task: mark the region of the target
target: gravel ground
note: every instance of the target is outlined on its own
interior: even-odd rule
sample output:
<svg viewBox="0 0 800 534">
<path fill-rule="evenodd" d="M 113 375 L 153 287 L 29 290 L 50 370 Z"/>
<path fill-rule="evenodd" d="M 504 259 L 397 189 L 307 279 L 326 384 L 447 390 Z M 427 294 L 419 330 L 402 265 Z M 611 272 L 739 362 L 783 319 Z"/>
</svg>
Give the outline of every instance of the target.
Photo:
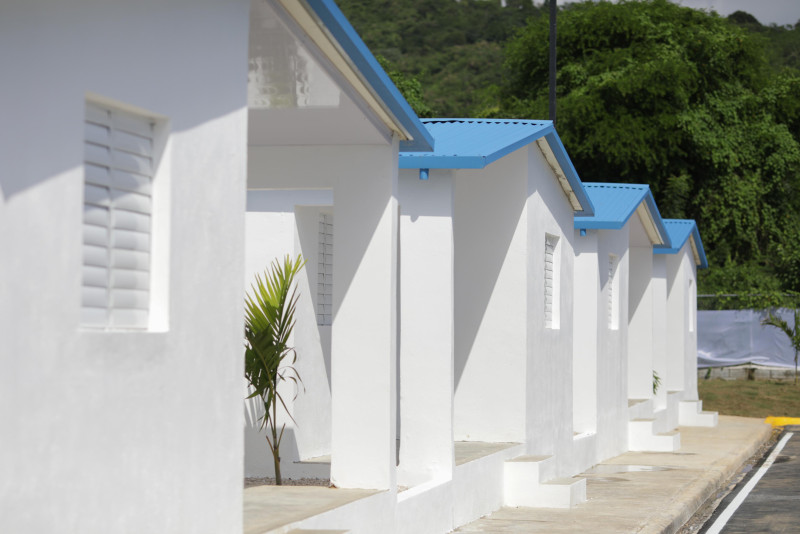
<svg viewBox="0 0 800 534">
<path fill-rule="evenodd" d="M 776 442 L 782 431 L 781 427 L 773 430 L 771 438 L 764 444 L 759 449 L 742 467 L 739 472 L 731 477 L 719 490 L 715 495 L 711 496 L 701 508 L 695 513 L 693 517 L 678 530 L 677 534 L 693 534 L 700 531 L 719 505 L 722 500 L 731 492 L 754 467 Z"/>
<path fill-rule="evenodd" d="M 290 486 L 322 486 L 326 487 L 330 486 L 330 480 L 326 478 L 298 478 L 300 479 L 282 478 L 283 485 Z M 266 485 L 275 485 L 275 479 L 271 477 L 246 477 L 244 480 L 244 488 Z"/>
</svg>

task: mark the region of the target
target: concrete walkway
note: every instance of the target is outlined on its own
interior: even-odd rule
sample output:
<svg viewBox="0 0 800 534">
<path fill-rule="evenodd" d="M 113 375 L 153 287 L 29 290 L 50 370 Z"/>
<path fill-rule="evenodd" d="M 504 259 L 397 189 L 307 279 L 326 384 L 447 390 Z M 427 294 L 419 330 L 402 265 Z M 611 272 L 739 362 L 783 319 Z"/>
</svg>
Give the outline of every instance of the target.
<svg viewBox="0 0 800 534">
<path fill-rule="evenodd" d="M 720 416 L 718 426 L 714 428 L 680 427 L 682 449 L 674 453 L 627 453 L 604 462 L 581 475 L 586 477 L 588 502 L 569 510 L 518 508 L 504 508 L 488 516 L 460 528 L 455 532 L 526 533 L 536 532 L 644 533 L 672 533 L 677 531 L 709 497 L 714 496 L 719 489 L 771 435 L 771 427 L 760 419 Z"/>
</svg>

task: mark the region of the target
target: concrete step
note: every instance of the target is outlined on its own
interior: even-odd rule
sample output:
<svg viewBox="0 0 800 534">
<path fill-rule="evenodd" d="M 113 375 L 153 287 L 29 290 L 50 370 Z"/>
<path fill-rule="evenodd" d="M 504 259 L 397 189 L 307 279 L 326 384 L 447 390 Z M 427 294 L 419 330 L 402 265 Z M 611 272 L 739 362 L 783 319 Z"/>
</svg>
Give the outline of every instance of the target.
<svg viewBox="0 0 800 534">
<path fill-rule="evenodd" d="M 717 426 L 718 420 L 718 412 L 702 411 L 702 400 L 695 400 L 693 401 L 682 401 L 679 405 L 679 425 L 684 426 L 713 427 Z"/>
<path fill-rule="evenodd" d="M 671 452 L 676 451 L 680 449 L 680 435 L 678 431 L 663 432 L 659 433 L 655 431 L 655 425 L 656 421 L 653 419 L 637 419 L 629 422 L 628 427 L 629 434 L 628 439 L 628 447 L 630 451 Z"/>
<path fill-rule="evenodd" d="M 504 479 L 505 487 L 508 488 L 509 484 L 514 487 L 525 487 L 531 483 L 540 483 L 549 479 L 554 478 L 556 466 L 554 457 L 549 455 L 523 455 L 506 461 L 504 464 Z"/>
<path fill-rule="evenodd" d="M 586 501 L 586 480 L 581 478 L 552 478 L 555 468 L 555 459 L 551 456 L 521 456 L 504 462 L 504 505 L 509 506 L 560 508 L 569 508 Z"/>
<path fill-rule="evenodd" d="M 653 416 L 654 421 L 653 428 L 653 433 L 656 434 L 666 432 L 671 430 L 675 428 L 674 426 L 670 428 L 668 425 L 668 412 L 667 407 L 663 409 L 654 411 Z"/>
<path fill-rule="evenodd" d="M 654 409 L 653 399 L 629 399 L 628 402 L 629 420 L 648 418 L 652 418 Z"/>
</svg>

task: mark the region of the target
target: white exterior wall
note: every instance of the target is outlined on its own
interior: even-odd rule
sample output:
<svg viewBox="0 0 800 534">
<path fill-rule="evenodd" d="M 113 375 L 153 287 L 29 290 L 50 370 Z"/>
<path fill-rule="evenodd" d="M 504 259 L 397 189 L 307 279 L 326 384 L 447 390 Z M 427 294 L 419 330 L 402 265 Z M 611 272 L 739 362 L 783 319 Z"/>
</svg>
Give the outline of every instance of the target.
<svg viewBox="0 0 800 534">
<path fill-rule="evenodd" d="M 678 254 L 668 257 L 679 259 L 679 269 L 677 273 L 677 280 L 683 280 L 683 288 L 681 293 L 683 304 L 681 315 L 684 321 L 683 350 L 683 370 L 684 376 L 683 380 L 684 388 L 683 400 L 698 400 L 697 377 L 697 266 L 694 260 L 690 242 L 687 242 Z"/>
<path fill-rule="evenodd" d="M 654 308 L 653 285 L 653 253 L 641 224 L 635 216 L 630 221 L 631 245 L 629 251 L 629 273 L 628 344 L 628 399 L 653 399 L 652 384 L 653 356 L 653 314 Z"/>
<path fill-rule="evenodd" d="M 597 407 L 597 438 L 595 463 L 620 454 L 628 450 L 628 412 L 627 377 L 628 355 L 628 297 L 630 273 L 628 243 L 629 245 L 630 220 L 621 230 L 598 230 L 598 255 L 601 259 L 600 280 L 601 280 L 600 315 L 597 344 L 598 350 L 597 378 L 598 384 Z M 610 329 L 607 314 L 610 286 L 608 276 L 607 262 L 610 253 L 617 257 L 617 265 L 616 272 L 618 296 L 617 329 Z"/>
<path fill-rule="evenodd" d="M 574 256 L 573 243 L 574 235 L 573 210 L 554 175 L 537 146 L 531 144 L 526 152 L 528 166 L 527 201 L 527 336 L 526 345 L 527 353 L 525 374 L 526 380 L 526 441 L 529 454 L 556 454 L 556 476 L 575 475 L 568 455 L 573 443 L 572 416 L 572 383 Z M 546 234 L 558 236 L 560 252 L 560 286 L 558 290 L 559 308 L 558 328 L 546 328 L 544 309 L 544 250 Z"/>
<path fill-rule="evenodd" d="M 574 431 L 581 434 L 575 437 L 572 458 L 574 472 L 581 471 L 603 460 L 627 451 L 628 406 L 627 401 L 627 368 L 628 242 L 629 224 L 619 230 L 587 230 L 585 237 L 580 235 L 580 230 L 575 230 L 575 257 L 574 326 L 582 334 L 574 336 L 573 393 Z M 611 253 L 616 257 L 617 264 L 615 274 L 618 306 L 616 328 L 610 328 L 609 303 L 611 287 L 608 264 Z"/>
<path fill-rule="evenodd" d="M 688 280 L 684 268 L 684 250 L 677 254 L 665 255 L 667 274 L 667 332 L 666 347 L 667 373 L 664 381 L 667 388 L 671 391 L 684 391 L 687 377 L 685 370 L 686 360 L 686 350 L 689 318 L 686 313 L 687 307 Z"/>
<path fill-rule="evenodd" d="M 452 170 L 432 170 L 427 181 L 419 180 L 417 171 L 401 171 L 399 184 L 401 221 L 400 238 L 400 341 L 399 345 L 400 441 L 398 484 L 406 486 L 414 486 L 426 481 L 452 479 L 454 465 L 453 448 L 453 342 L 454 338 L 453 265 L 453 197 Z"/>
<path fill-rule="evenodd" d="M 454 438 L 458 441 L 523 442 L 526 436 L 526 354 L 527 306 L 524 288 L 527 283 L 527 152 L 519 150 L 479 170 L 458 170 L 454 177 L 455 306 L 454 407 Z"/>
<path fill-rule="evenodd" d="M 661 381 L 654 396 L 654 405 L 656 410 L 667 408 L 667 394 L 668 390 L 667 381 L 668 372 L 667 367 L 667 323 L 668 319 L 667 312 L 667 272 L 666 255 L 653 254 L 653 278 L 652 282 L 653 306 L 653 332 L 652 345 L 653 371 L 657 374 Z"/>
<path fill-rule="evenodd" d="M 574 323 L 582 335 L 573 336 L 573 382 L 572 386 L 573 404 L 573 433 L 595 433 L 597 429 L 598 401 L 598 354 L 601 350 L 598 337 L 600 329 L 608 326 L 601 323 L 606 319 L 606 313 L 601 304 L 605 304 L 601 290 L 601 266 L 607 266 L 607 256 L 601 259 L 598 250 L 598 231 L 587 231 L 585 236 L 580 236 L 580 230 L 575 230 L 575 273 L 574 280 L 575 292 Z"/>
<path fill-rule="evenodd" d="M 3 4 L 0 20 L 0 63 L 5 81 L 0 105 L 0 273 L 0 423 L 4 436 L 0 445 L 0 532 L 46 532 L 241 532 L 242 412 L 241 408 L 244 199 L 246 153 L 247 1 L 190 0 L 123 2 L 12 0 Z M 167 143 L 155 179 L 153 247 L 154 332 L 90 332 L 80 328 L 84 159 L 84 112 L 87 92 L 161 116 Z"/>
</svg>

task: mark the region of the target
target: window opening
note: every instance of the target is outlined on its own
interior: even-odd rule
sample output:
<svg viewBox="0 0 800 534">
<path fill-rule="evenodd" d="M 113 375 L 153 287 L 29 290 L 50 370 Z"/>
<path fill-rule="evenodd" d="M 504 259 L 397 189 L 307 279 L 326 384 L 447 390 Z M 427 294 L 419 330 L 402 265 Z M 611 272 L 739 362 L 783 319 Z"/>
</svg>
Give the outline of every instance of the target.
<svg viewBox="0 0 800 534">
<path fill-rule="evenodd" d="M 87 103 L 85 120 L 84 169 L 83 255 L 81 324 L 88 327 L 145 329 L 148 325 L 150 300 L 152 183 L 154 172 L 154 121 L 146 117 L 94 104 Z"/>
<path fill-rule="evenodd" d="M 317 323 L 321 326 L 330 326 L 332 322 L 333 269 L 333 215 L 326 213 L 320 213 L 319 220 L 318 274 L 317 295 Z"/>
</svg>

